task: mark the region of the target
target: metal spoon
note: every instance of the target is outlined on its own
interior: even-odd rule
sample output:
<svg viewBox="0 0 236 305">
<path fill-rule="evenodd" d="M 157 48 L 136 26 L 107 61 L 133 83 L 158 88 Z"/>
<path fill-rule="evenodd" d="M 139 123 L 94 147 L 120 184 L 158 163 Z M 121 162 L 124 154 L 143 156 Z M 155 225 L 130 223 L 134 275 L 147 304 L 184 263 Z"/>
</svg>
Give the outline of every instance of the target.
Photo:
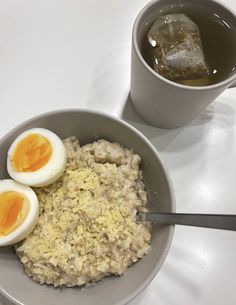
<svg viewBox="0 0 236 305">
<path fill-rule="evenodd" d="M 142 222 L 144 221 L 156 223 L 164 225 L 170 225 L 174 224 L 190 226 L 202 227 L 218 229 L 229 230 L 236 231 L 236 215 L 228 214 L 230 215 L 214 214 L 194 214 L 172 213 L 167 213 L 145 212 L 137 212 L 137 220 Z"/>
</svg>

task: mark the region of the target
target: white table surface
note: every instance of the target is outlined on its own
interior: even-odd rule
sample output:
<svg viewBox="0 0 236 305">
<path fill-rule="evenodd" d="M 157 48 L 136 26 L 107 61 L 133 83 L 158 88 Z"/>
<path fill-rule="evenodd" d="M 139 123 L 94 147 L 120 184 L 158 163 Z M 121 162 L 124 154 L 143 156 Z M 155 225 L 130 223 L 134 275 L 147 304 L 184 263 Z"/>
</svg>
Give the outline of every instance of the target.
<svg viewBox="0 0 236 305">
<path fill-rule="evenodd" d="M 0 5 L 0 136 L 22 121 L 35 115 L 51 110 L 65 108 L 84 108 L 102 110 L 111 114 L 123 117 L 145 134 L 157 148 L 169 169 L 173 182 L 176 198 L 178 212 L 209 213 L 236 213 L 236 89 L 230 89 L 225 92 L 189 125 L 183 128 L 172 130 L 163 130 L 149 126 L 138 117 L 132 108 L 128 96 L 129 91 L 131 30 L 136 15 L 149 0 L 39 0 L 1 0 Z M 236 305 L 235 279 L 236 271 L 236 233 L 224 231 L 186 227 L 176 227 L 172 245 L 166 260 L 159 273 L 145 291 L 130 304 L 135 305 Z M 226 3 L 236 10 L 236 0 L 225 0 Z M 10 304 L 0 297 L 0 305 Z"/>
</svg>

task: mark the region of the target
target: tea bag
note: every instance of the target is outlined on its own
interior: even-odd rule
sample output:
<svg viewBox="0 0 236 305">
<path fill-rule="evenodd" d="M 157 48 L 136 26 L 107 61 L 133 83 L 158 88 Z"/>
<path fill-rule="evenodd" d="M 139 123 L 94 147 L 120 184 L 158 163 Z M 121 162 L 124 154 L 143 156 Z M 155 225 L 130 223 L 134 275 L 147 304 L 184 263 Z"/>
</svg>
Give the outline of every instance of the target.
<svg viewBox="0 0 236 305">
<path fill-rule="evenodd" d="M 152 52 L 153 67 L 156 72 L 169 79 L 175 81 L 179 81 L 189 79 L 198 79 L 207 77 L 209 74 L 209 68 L 204 57 L 199 28 L 193 21 L 183 14 L 169 14 L 159 16 L 154 23 L 148 33 L 148 42 L 152 48 L 151 52 Z"/>
</svg>

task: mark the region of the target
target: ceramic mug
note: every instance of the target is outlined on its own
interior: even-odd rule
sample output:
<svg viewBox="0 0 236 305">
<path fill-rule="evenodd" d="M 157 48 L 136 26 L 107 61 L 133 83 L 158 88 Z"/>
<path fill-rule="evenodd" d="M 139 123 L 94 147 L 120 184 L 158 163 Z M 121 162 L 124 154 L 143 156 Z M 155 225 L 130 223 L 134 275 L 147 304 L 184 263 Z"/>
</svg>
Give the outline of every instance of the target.
<svg viewBox="0 0 236 305">
<path fill-rule="evenodd" d="M 177 2 L 170 0 L 157 0 L 151 2 L 140 12 L 135 21 L 132 36 L 131 74 L 131 81 L 130 96 L 134 107 L 142 118 L 152 125 L 162 128 L 174 128 L 182 126 L 188 123 L 193 119 L 219 95 L 226 89 L 235 85 L 236 77 L 236 70 L 226 79 L 218 83 L 211 85 L 198 87 L 182 85 L 171 81 L 163 77 L 152 69 L 146 62 L 143 57 L 140 50 L 143 37 L 147 32 L 150 26 L 162 9 L 172 5 Z M 217 13 L 232 26 L 236 29 L 236 14 L 224 5 L 213 0 L 182 0 L 180 4 L 184 5 L 185 3 L 205 6 L 208 9 L 210 9 Z"/>
</svg>

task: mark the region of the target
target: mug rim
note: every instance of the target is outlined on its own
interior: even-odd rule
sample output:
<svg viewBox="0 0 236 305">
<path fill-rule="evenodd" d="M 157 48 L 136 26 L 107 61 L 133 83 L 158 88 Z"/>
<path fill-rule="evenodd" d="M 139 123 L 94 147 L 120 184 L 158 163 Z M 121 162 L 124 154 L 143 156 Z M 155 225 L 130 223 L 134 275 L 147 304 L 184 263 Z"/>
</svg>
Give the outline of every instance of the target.
<svg viewBox="0 0 236 305">
<path fill-rule="evenodd" d="M 140 22 L 142 18 L 145 14 L 148 9 L 153 6 L 158 2 L 161 0 L 152 0 L 152 1 L 145 5 L 138 14 L 136 18 L 133 26 L 132 35 L 132 42 L 133 48 L 138 59 L 147 71 L 152 74 L 155 78 L 159 79 L 169 85 L 181 89 L 196 91 L 200 91 L 219 88 L 229 84 L 230 86 L 236 79 L 236 69 L 234 72 L 231 76 L 220 82 L 211 85 L 201 86 L 190 86 L 177 83 L 166 78 L 162 76 L 149 66 L 143 57 L 139 48 L 137 38 L 138 28 L 140 24 Z M 208 2 L 210 2 L 215 3 L 219 5 L 226 11 L 234 16 L 236 22 L 236 12 L 227 5 L 218 0 L 208 0 Z"/>
</svg>

